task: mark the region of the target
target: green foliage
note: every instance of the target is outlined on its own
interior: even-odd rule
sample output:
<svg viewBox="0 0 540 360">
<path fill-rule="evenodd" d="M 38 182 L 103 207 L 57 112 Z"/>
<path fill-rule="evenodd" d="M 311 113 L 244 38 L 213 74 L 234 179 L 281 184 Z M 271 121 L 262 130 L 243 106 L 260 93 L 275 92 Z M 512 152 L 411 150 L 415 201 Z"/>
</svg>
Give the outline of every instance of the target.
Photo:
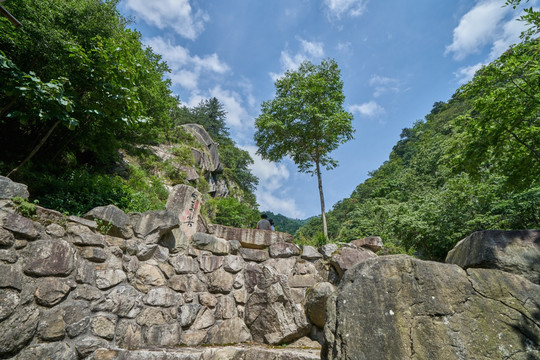
<svg viewBox="0 0 540 360">
<path fill-rule="evenodd" d="M 234 198 L 229 197 L 227 198 L 220 198 L 210 199 L 206 204 L 207 213 L 213 223 L 229 226 L 243 228 L 254 228 L 259 218 L 259 212 L 248 204 L 240 201 Z"/>
<path fill-rule="evenodd" d="M 109 165 L 124 142 L 157 140 L 172 127 L 169 110 L 179 103 L 171 94 L 168 82 L 161 79 L 168 68 L 151 50 L 142 46 L 139 34 L 127 28 L 127 21 L 121 17 L 116 8 L 117 1 L 80 0 L 8 0 L 3 5 L 24 24 L 16 31 L 8 22 L 0 21 L 0 46 L 5 55 L 1 61 L 2 84 L 8 84 L 0 89 L 0 155 L 14 166 L 26 157 L 38 138 L 44 141 L 33 155 L 40 161 L 46 160 L 54 167 L 59 166 L 64 153 L 72 154 L 82 163 Z M 67 126 L 55 129 L 57 121 Z"/>
<path fill-rule="evenodd" d="M 38 200 L 34 200 L 34 202 L 32 203 L 20 197 L 15 197 L 11 199 L 13 202 L 15 206 L 15 210 L 21 215 L 28 218 L 32 218 L 35 217 L 36 213 L 36 206 L 39 202 Z"/>
<path fill-rule="evenodd" d="M 166 189 L 157 178 L 152 178 L 148 183 L 148 176 L 139 169 L 131 168 L 129 180 L 125 180 L 118 176 L 103 175 L 95 172 L 90 169 L 80 168 L 67 173 L 58 175 L 50 173 L 37 174 L 32 176 L 39 176 L 39 179 L 34 179 L 35 186 L 32 193 L 42 206 L 70 214 L 82 215 L 95 207 L 115 204 L 126 212 L 143 212 L 149 210 L 163 209 L 168 193 Z"/>
<path fill-rule="evenodd" d="M 340 78 L 340 72 L 334 60 L 325 60 L 319 65 L 314 65 L 306 60 L 297 71 L 287 71 L 284 76 L 275 82 L 276 94 L 274 100 L 262 102 L 261 114 L 256 120 L 256 129 L 255 138 L 258 148 L 258 152 L 263 158 L 273 161 L 278 161 L 287 156 L 291 157 L 301 172 L 315 173 L 317 164 L 324 166 L 329 170 L 338 164 L 328 155 L 341 144 L 351 139 L 354 131 L 351 124 L 352 115 L 341 108 L 345 98 L 342 90 L 343 84 Z"/>
<path fill-rule="evenodd" d="M 540 42 L 535 40 L 517 45 L 511 48 L 498 59 L 480 70 L 472 81 L 461 88 L 457 96 L 471 100 L 473 111 L 460 117 L 457 125 L 463 128 L 462 135 L 455 144 L 459 148 L 460 154 L 456 159 L 455 165 L 475 175 L 484 169 L 495 166 L 499 169 L 503 169 L 508 176 L 509 187 L 526 188 L 540 176 L 540 93 L 538 89 L 538 79 L 540 75 Z"/>
<path fill-rule="evenodd" d="M 343 92 L 343 83 L 340 77 L 340 71 L 335 61 L 330 59 L 322 61 L 320 65 L 315 65 L 308 61 L 303 62 L 297 71 L 287 71 L 284 76 L 275 82 L 276 94 L 274 100 L 262 102 L 261 113 L 255 122 L 256 130 L 254 137 L 258 148 L 257 152 L 265 159 L 273 161 L 278 161 L 287 156 L 291 158 L 298 167 L 299 171 L 316 175 L 318 180 L 322 220 L 323 232 L 327 237 L 324 200 L 320 166 L 330 170 L 337 166 L 337 162 L 329 154 L 340 145 L 353 138 L 352 115 L 344 110 L 342 106 L 345 98 Z"/>
<path fill-rule="evenodd" d="M 514 173 L 508 168 L 520 169 L 519 163 L 525 161 L 523 152 L 518 152 L 518 156 L 509 156 L 510 146 L 504 151 L 482 151 L 477 149 L 476 166 L 465 166 L 461 162 L 468 157 L 467 149 L 472 150 L 464 139 L 473 139 L 471 127 L 463 125 L 463 118 L 479 113 L 473 96 L 464 96 L 459 93 L 448 103 L 436 103 L 431 113 L 426 116 L 425 120 L 416 122 L 412 128 L 403 130 L 401 139 L 394 147 L 388 161 L 370 174 L 370 178 L 358 186 L 351 197 L 338 202 L 328 214 L 329 236 L 336 241 L 345 242 L 372 235 L 382 236 L 385 244 L 384 253 L 407 253 L 430 259 L 443 260 L 450 249 L 461 239 L 478 230 L 539 228 L 540 224 L 540 175 L 533 165 L 520 181 L 513 180 Z M 321 221 L 320 217 L 310 219 L 307 224 L 298 231 L 295 237 L 315 242 Z M 488 86 L 504 88 L 509 80 Z M 492 122 L 494 132 L 497 125 L 507 120 L 501 116 L 498 122 Z M 483 95 L 490 90 L 484 87 Z M 502 110 L 500 115 L 508 116 Z"/>
<path fill-rule="evenodd" d="M 96 222 L 97 226 L 97 231 L 104 235 L 105 235 L 109 234 L 110 230 L 111 230 L 113 225 L 111 221 L 107 221 L 99 219 L 95 219 L 94 221 Z"/>
</svg>

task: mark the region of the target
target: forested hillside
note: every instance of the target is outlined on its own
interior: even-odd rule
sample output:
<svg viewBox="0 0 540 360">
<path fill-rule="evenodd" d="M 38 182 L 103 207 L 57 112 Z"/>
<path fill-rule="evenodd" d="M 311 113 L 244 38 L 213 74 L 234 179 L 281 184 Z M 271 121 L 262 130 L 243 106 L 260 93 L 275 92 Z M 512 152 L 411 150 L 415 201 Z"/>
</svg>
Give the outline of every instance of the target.
<svg viewBox="0 0 540 360">
<path fill-rule="evenodd" d="M 380 235 L 388 246 L 387 251 L 415 253 L 421 257 L 441 260 L 455 243 L 475 230 L 540 228 L 540 44 L 537 39 L 525 38 L 523 43 L 512 47 L 494 62 L 482 68 L 471 82 L 460 88 L 448 102 L 435 103 L 430 113 L 410 128 L 403 129 L 400 140 L 393 148 L 388 160 L 381 166 L 347 198 L 336 204 L 328 214 L 329 235 L 332 240 L 346 242 L 365 236 Z M 298 239 L 319 239 L 320 218 L 314 218 L 296 234 Z"/>
<path fill-rule="evenodd" d="M 257 219 L 257 206 L 253 192 L 258 181 L 249 170 L 252 159 L 246 151 L 239 149 L 230 137 L 225 123 L 226 115 L 218 99 L 207 99 L 194 108 L 184 107 L 173 93 L 165 76 L 169 69 L 160 56 L 142 44 L 140 34 L 128 27 L 129 22 L 120 15 L 116 7 L 118 1 L 84 0 L 8 0 L 2 3 L 24 26 L 16 28 L 4 16 L 0 18 L 0 174 L 28 185 L 34 201 L 38 201 L 40 205 L 73 214 L 81 214 L 97 206 L 113 203 L 126 211 L 143 211 L 162 208 L 167 197 L 167 187 L 181 183 L 189 183 L 205 194 L 208 190 L 208 174 L 200 173 L 196 180 L 189 180 L 182 167 L 194 165 L 192 149 L 201 145 L 182 129 L 181 124 L 196 123 L 203 125 L 219 147 L 220 160 L 223 166 L 221 175 L 232 189 L 226 199 L 217 198 L 210 202 L 208 212 L 214 217 L 230 208 L 241 208 L 244 214 L 237 226 L 252 226 Z M 166 144 L 175 156 L 166 161 L 157 157 L 148 147 Z"/>
</svg>

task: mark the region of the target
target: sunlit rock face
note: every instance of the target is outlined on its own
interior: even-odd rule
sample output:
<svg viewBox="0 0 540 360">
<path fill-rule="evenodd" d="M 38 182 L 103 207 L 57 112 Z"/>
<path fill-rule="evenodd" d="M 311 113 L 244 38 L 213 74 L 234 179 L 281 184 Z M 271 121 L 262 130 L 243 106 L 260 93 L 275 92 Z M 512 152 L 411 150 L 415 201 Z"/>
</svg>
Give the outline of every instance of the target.
<svg viewBox="0 0 540 360">
<path fill-rule="evenodd" d="M 325 326 L 325 341 L 322 354 L 322 359 L 474 359 L 535 358 L 539 356 L 540 326 L 540 287 L 521 276 L 491 269 L 463 269 L 456 265 L 424 261 L 403 255 L 393 256 L 384 256 L 364 261 L 346 272 L 336 292 L 328 301 Z"/>
</svg>

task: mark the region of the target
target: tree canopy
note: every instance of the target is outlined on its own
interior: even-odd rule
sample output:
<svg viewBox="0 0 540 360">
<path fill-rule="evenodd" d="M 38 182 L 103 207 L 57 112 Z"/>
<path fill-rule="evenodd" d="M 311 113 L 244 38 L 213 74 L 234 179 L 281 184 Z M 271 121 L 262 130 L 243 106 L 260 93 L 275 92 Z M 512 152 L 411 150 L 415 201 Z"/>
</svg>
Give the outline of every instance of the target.
<svg viewBox="0 0 540 360">
<path fill-rule="evenodd" d="M 285 157 L 290 157 L 298 167 L 299 171 L 316 175 L 318 180 L 324 234 L 327 234 L 321 172 L 321 166 L 329 170 L 337 166 L 337 161 L 331 157 L 331 152 L 341 144 L 353 139 L 352 115 L 343 109 L 343 104 L 345 97 L 342 90 L 343 84 L 337 63 L 331 59 L 325 59 L 317 66 L 306 60 L 295 72 L 290 70 L 275 82 L 276 93 L 274 99 L 262 103 L 261 113 L 255 122 L 256 129 L 255 140 L 258 147 L 258 152 L 265 160 L 278 161 Z"/>
</svg>

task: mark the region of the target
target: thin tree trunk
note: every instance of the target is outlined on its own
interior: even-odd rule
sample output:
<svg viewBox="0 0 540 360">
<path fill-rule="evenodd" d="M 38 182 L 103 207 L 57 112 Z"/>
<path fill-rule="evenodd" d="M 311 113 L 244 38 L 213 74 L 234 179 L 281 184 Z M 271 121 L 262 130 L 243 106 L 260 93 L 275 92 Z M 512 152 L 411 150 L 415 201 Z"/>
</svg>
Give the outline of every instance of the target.
<svg viewBox="0 0 540 360">
<path fill-rule="evenodd" d="M 50 136 L 56 127 L 60 124 L 61 120 L 58 120 L 48 131 L 45 135 L 24 160 L 6 176 L 9 177 L 14 173 L 15 173 L 31 159 L 39 150 Z"/>
<path fill-rule="evenodd" d="M 325 213 L 325 207 L 323 190 L 321 173 L 320 168 L 319 162 L 316 162 L 316 171 L 317 175 L 319 192 L 320 196 L 321 209 L 321 213 L 323 228 L 323 233 L 326 240 L 327 242 L 328 240 L 328 235 L 326 218 Z"/>
</svg>

